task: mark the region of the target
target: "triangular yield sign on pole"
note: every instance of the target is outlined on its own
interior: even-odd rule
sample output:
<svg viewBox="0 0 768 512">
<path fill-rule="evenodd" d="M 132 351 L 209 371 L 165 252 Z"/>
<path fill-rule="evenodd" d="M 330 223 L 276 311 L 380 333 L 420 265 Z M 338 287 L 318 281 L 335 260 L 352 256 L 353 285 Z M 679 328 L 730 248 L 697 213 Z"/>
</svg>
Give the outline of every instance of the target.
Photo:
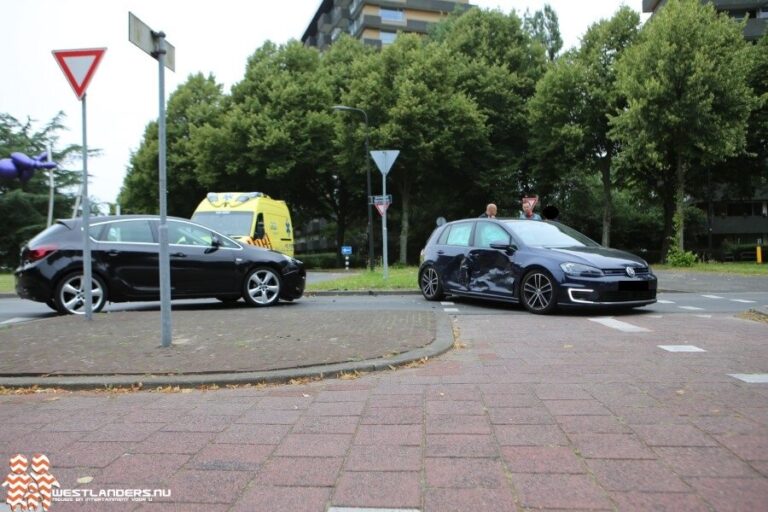
<svg viewBox="0 0 768 512">
<path fill-rule="evenodd" d="M 65 75 L 78 99 L 81 100 L 84 95 L 92 77 L 107 48 L 95 48 L 91 49 L 65 50 L 53 50 L 52 53 Z"/>
<path fill-rule="evenodd" d="M 377 151 L 370 151 L 370 154 L 382 174 L 385 176 L 387 175 L 398 156 L 400 151 L 398 150 L 379 150 Z"/>
<path fill-rule="evenodd" d="M 390 203 L 383 203 L 381 204 L 375 204 L 375 206 L 379 213 L 383 216 L 387 209 Z"/>
</svg>

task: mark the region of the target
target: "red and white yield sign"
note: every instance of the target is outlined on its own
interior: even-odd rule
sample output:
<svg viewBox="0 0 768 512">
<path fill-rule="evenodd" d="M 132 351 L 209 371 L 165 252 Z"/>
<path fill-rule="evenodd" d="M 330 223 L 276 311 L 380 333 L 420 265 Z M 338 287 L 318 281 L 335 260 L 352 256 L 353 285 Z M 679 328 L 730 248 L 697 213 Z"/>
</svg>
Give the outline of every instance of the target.
<svg viewBox="0 0 768 512">
<path fill-rule="evenodd" d="M 53 54 L 79 100 L 82 100 L 88 86 L 107 48 L 93 48 L 91 49 L 61 50 L 52 50 Z"/>
</svg>

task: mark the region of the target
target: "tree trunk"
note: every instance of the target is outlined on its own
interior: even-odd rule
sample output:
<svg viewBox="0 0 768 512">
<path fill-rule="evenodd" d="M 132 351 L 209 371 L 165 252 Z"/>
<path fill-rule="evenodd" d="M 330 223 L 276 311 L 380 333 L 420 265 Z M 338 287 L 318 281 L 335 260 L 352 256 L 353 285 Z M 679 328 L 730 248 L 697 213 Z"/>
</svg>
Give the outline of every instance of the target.
<svg viewBox="0 0 768 512">
<path fill-rule="evenodd" d="M 603 188 L 603 210 L 602 233 L 602 245 L 606 247 L 610 247 L 610 236 L 612 220 L 612 194 L 611 171 L 611 157 L 609 155 L 600 162 Z"/>
<path fill-rule="evenodd" d="M 685 172 L 685 168 L 682 156 L 679 151 L 677 155 L 676 172 L 676 213 L 678 223 L 676 227 L 677 231 L 676 235 L 678 248 L 682 251 L 684 250 L 684 220 Z"/>
<path fill-rule="evenodd" d="M 673 218 L 675 210 L 675 199 L 674 188 L 671 182 L 671 177 L 665 172 L 660 193 L 663 203 L 663 215 L 664 225 L 661 252 L 661 261 L 666 262 L 667 254 L 670 247 L 670 238 L 672 237 L 674 229 L 673 222 Z"/>
<path fill-rule="evenodd" d="M 401 189 L 402 201 L 401 230 L 400 233 L 400 249 L 399 262 L 404 265 L 407 263 L 407 246 L 409 234 L 409 188 L 407 184 Z"/>
</svg>

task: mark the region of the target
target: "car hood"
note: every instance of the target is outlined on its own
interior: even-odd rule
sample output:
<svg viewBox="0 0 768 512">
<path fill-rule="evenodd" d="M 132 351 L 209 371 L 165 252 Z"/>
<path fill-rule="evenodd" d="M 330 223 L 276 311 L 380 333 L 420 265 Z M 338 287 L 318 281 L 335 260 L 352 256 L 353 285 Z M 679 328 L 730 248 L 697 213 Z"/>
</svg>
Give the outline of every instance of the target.
<svg viewBox="0 0 768 512">
<path fill-rule="evenodd" d="M 583 263 L 603 269 L 616 268 L 622 268 L 629 265 L 647 267 L 647 263 L 641 258 L 630 253 L 620 250 L 602 247 L 570 247 L 566 248 L 546 248 L 545 250 L 558 255 L 559 260 L 561 258 L 563 262 L 570 261 L 578 263 Z"/>
</svg>

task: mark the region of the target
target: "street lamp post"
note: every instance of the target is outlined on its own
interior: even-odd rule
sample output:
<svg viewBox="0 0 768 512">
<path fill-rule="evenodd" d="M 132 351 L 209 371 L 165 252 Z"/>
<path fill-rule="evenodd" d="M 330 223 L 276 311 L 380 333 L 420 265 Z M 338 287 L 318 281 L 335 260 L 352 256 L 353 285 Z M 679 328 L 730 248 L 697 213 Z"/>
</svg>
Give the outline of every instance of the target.
<svg viewBox="0 0 768 512">
<path fill-rule="evenodd" d="M 371 199 L 371 174 L 369 162 L 369 129 L 367 113 L 362 109 L 341 105 L 336 105 L 331 108 L 341 111 L 352 111 L 362 113 L 365 124 L 365 164 L 367 183 L 367 204 L 368 224 L 367 228 L 369 248 L 368 254 L 370 271 L 374 271 L 374 250 L 373 227 L 373 221 Z"/>
</svg>

